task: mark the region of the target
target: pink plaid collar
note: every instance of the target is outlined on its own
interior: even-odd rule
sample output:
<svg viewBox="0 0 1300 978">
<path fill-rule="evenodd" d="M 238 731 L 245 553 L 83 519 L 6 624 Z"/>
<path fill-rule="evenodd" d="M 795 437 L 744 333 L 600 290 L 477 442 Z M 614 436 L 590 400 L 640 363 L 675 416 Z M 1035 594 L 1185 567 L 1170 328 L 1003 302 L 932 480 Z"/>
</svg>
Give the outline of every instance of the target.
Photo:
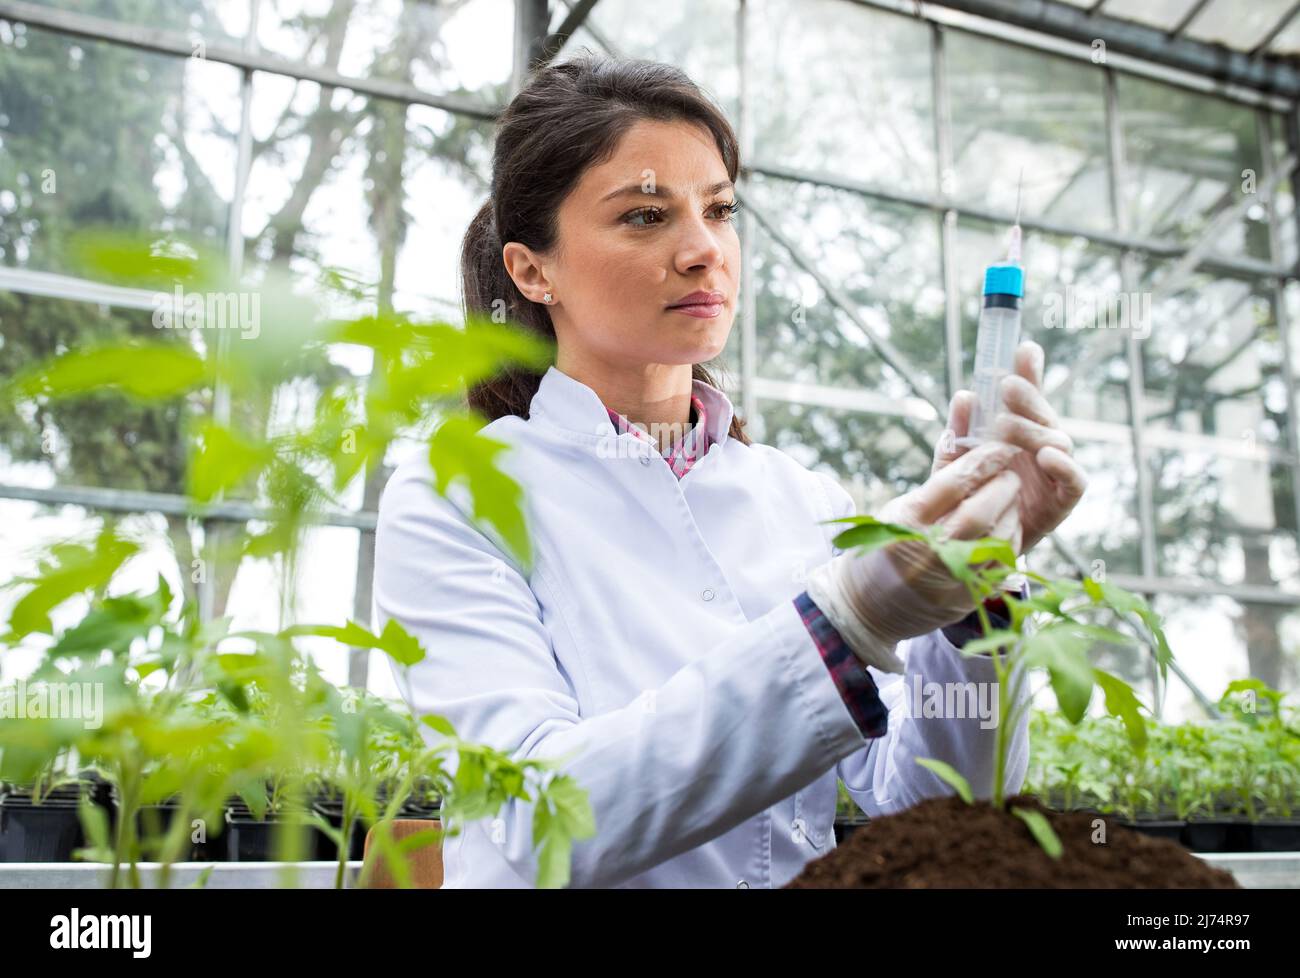
<svg viewBox="0 0 1300 978">
<path fill-rule="evenodd" d="M 561 371 L 552 364 L 541 378 L 538 389 L 529 406 L 528 420 L 564 431 L 568 437 L 583 441 L 595 438 L 593 444 L 611 433 L 621 434 L 628 430 L 619 423 L 617 413 L 609 411 L 592 388 Z M 697 422 L 684 430 L 686 437 L 663 455 L 667 462 L 678 449 L 676 464 L 670 461 L 671 470 L 680 477 L 714 446 L 724 446 L 729 439 L 734 410 L 731 400 L 722 390 L 692 378 L 692 402 Z M 649 433 L 639 429 L 634 438 L 649 438 Z"/>
<path fill-rule="evenodd" d="M 678 479 L 685 475 L 707 452 L 712 440 L 708 431 L 708 409 L 699 394 L 690 395 L 694 424 L 688 422 L 679 437 L 674 438 L 663 454 L 663 459 Z M 611 407 L 605 407 L 617 433 L 631 432 L 643 441 L 652 442 L 658 441 L 653 435 L 631 423 L 625 415 L 621 415 Z"/>
</svg>

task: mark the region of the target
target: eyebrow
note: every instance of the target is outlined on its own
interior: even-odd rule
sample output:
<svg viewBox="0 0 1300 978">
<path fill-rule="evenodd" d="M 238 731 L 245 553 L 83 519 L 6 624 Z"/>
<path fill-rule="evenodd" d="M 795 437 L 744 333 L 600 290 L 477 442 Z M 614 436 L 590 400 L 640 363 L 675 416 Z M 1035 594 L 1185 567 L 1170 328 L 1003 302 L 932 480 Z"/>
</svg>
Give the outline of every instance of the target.
<svg viewBox="0 0 1300 978">
<path fill-rule="evenodd" d="M 608 194 L 601 199 L 602 203 L 620 196 L 630 195 L 635 196 L 656 196 L 670 199 L 678 195 L 670 188 L 661 184 L 656 185 L 653 191 L 644 190 L 642 183 L 635 183 L 620 188 Z M 725 180 L 703 189 L 703 195 L 709 196 L 734 187 L 734 182 L 730 180 Z"/>
</svg>

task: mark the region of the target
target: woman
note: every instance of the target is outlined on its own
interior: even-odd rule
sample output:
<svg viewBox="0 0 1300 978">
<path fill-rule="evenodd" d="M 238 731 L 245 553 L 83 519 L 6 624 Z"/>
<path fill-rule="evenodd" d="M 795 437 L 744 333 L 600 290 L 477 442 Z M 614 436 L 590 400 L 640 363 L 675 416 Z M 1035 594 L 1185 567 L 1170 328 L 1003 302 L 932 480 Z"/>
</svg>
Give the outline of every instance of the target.
<svg viewBox="0 0 1300 978">
<path fill-rule="evenodd" d="M 523 484 L 536 560 L 526 575 L 470 519 L 464 497 L 436 495 L 423 457 L 401 465 L 386 488 L 379 512 L 374 596 L 380 621 L 396 619 L 423 642 L 429 657 L 398 679 L 413 710 L 448 717 L 461 736 L 529 757 L 567 757 L 564 768 L 588 794 L 598 833 L 573 847 L 572 886 L 780 886 L 832 847 L 838 777 L 868 814 L 890 813 L 948 789 L 913 758 L 930 756 L 953 764 L 985 795 L 991 791 L 995 729 L 987 717 L 913 717 L 905 691 L 918 682 L 991 683 L 991 662 L 959 652 L 973 609 L 964 591 L 927 552 L 898 544 L 864 557 L 831 548 L 840 526 L 819 523 L 855 512 L 851 497 L 837 482 L 750 438 L 703 364 L 721 354 L 738 308 L 740 249 L 734 223 L 737 139 L 722 114 L 680 71 L 667 65 L 584 56 L 537 72 L 498 120 L 491 194 L 464 237 L 462 268 L 466 309 L 487 314 L 505 306 L 511 319 L 557 340 L 557 360 L 541 377 L 508 374 L 470 390 L 469 403 L 491 419 L 483 433 L 511 444 L 503 465 Z M 1006 393 L 1001 439 L 961 454 L 945 451 L 966 429 L 973 394 L 958 393 L 928 482 L 889 504 L 883 517 L 917 526 L 943 522 L 957 538 L 995 534 L 1027 550 L 1066 517 L 1086 483 L 1041 391 L 1041 349 L 1026 343 Z M 470 824 L 444 844 L 445 886 L 530 886 L 535 878 L 530 805 L 512 801 L 497 819 Z M 1024 722 L 1012 738 L 1007 788 L 1018 788 L 1028 761 Z"/>
</svg>

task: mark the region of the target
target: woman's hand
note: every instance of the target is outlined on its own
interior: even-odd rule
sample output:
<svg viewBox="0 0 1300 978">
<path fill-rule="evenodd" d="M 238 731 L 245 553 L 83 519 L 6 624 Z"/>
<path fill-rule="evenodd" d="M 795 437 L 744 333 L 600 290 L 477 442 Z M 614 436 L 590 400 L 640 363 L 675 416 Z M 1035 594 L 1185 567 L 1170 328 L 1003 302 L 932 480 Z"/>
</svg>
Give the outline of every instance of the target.
<svg viewBox="0 0 1300 978">
<path fill-rule="evenodd" d="M 1024 340 L 1016 350 L 1013 373 L 1002 380 L 1002 394 L 1007 411 L 997 416 L 990 438 L 1023 448 L 1009 466 L 1021 479 L 1017 502 L 1023 539 L 1017 552 L 1026 553 L 1064 520 L 1081 498 L 1087 486 L 1086 474 L 1072 457 L 1073 441 L 1060 427 L 1059 417 L 1042 393 L 1044 352 L 1036 342 Z M 951 400 L 948 426 L 935 453 L 932 475 L 968 451 L 955 442 L 967 434 L 976 398 L 971 390 L 959 390 Z"/>
<path fill-rule="evenodd" d="M 976 606 L 966 585 L 955 578 L 927 543 L 906 539 L 866 553 L 850 550 L 815 568 L 807 578 L 807 592 L 864 663 L 887 672 L 903 672 L 903 665 L 893 650 L 898 642 L 959 621 Z M 1021 450 L 1000 442 L 986 442 L 933 474 L 923 485 L 890 501 L 878 514 L 881 520 L 919 529 L 941 523 L 952 539 L 975 539 L 992 535 L 1017 540 L 1020 533 L 1017 505 L 1019 478 L 1009 467 Z"/>
</svg>

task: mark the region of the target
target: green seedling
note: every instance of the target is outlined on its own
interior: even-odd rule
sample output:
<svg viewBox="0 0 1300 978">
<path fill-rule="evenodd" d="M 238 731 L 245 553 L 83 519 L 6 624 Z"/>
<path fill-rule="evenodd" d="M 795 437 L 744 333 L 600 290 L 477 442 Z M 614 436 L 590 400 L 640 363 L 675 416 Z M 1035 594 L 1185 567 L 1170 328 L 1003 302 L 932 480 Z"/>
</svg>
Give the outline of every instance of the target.
<svg viewBox="0 0 1300 978">
<path fill-rule="evenodd" d="M 1092 665 L 1088 655 L 1097 644 L 1138 645 L 1138 639 L 1092 620 L 1104 614 L 1137 623 L 1154 652 L 1162 677 L 1173 657 L 1157 615 L 1140 596 L 1097 579 L 1050 579 L 1030 572 L 1025 575 L 1040 588 L 1027 599 L 1004 595 L 1011 617 L 1009 628 L 994 628 L 983 604 L 1016 569 L 1016 554 L 1008 541 L 994 538 L 955 541 L 939 525 L 919 530 L 860 515 L 831 521 L 851 524 L 832 541 L 837 547 L 868 552 L 902 541 L 918 541 L 929 547 L 956 579 L 966 585 L 980 621 L 982 636 L 964 645 L 962 655 L 990 654 L 997 681 L 999 722 L 996 729 L 992 805 L 1003 810 L 1008 738 L 1032 702 L 1024 693 L 1029 674 L 1045 671 L 1063 717 L 1073 725 L 1083 721 L 1096 690 L 1100 689 L 1106 713 L 1119 719 L 1131 748 L 1142 757 L 1147 747 L 1147 709 L 1125 681 Z M 1014 812 L 1048 854 L 1057 857 L 1062 849 L 1046 820 L 1024 809 Z M 936 759 L 917 759 L 970 802 L 974 792 L 961 773 Z"/>
</svg>

